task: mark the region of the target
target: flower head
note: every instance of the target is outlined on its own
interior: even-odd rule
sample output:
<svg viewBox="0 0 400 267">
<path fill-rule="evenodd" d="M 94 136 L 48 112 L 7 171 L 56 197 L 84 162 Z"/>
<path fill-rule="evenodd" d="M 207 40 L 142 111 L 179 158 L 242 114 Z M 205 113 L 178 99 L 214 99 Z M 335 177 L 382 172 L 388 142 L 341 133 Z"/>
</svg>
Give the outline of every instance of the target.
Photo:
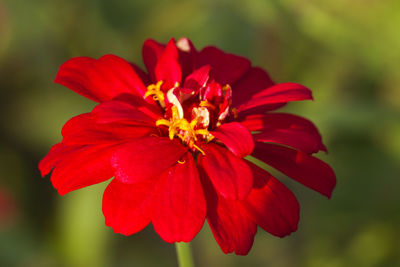
<svg viewBox="0 0 400 267">
<path fill-rule="evenodd" d="M 162 239 L 168 242 L 190 242 L 200 230 L 206 219 L 222 251 L 226 253 L 247 254 L 252 245 L 257 226 L 274 235 L 282 237 L 296 231 L 299 218 L 299 204 L 291 191 L 269 173 L 243 158 L 250 154 L 304 185 L 330 198 L 336 182 L 335 176 L 330 166 L 311 155 L 325 149 L 318 131 L 310 121 L 292 114 L 271 112 L 291 101 L 312 99 L 311 91 L 302 85 L 294 83 L 275 84 L 264 70 L 253 66 L 246 58 L 226 53 L 215 47 L 210 46 L 198 51 L 187 38 L 176 41 L 172 38 L 166 46 L 149 39 L 143 45 L 143 59 L 148 72 L 112 54 L 96 59 L 85 57 L 72 58 L 61 66 L 55 81 L 88 98 L 99 103 L 90 113 L 81 114 L 69 120 L 62 129 L 63 141 L 54 145 L 39 165 L 42 175 L 46 175 L 52 171 L 51 180 L 55 188 L 62 194 L 113 178 L 103 195 L 103 211 L 107 225 L 113 228 L 115 232 L 130 235 L 140 231 L 151 222 Z"/>
</svg>

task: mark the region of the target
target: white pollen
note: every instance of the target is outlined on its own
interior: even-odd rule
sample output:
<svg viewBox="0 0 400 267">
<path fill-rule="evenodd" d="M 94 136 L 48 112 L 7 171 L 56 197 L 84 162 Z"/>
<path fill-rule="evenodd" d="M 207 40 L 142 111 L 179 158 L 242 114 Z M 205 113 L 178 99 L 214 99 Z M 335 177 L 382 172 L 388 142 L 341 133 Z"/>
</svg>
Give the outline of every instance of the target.
<svg viewBox="0 0 400 267">
<path fill-rule="evenodd" d="M 196 107 L 192 109 L 192 113 L 193 117 L 198 119 L 200 124 L 205 128 L 208 128 L 210 121 L 210 114 L 207 108 L 205 107 Z"/>
<path fill-rule="evenodd" d="M 178 99 L 174 93 L 174 91 L 176 88 L 175 87 L 168 90 L 167 94 L 167 98 L 169 102 L 176 106 L 178 110 L 179 116 L 180 119 L 184 117 L 184 114 L 182 106 Z"/>
</svg>

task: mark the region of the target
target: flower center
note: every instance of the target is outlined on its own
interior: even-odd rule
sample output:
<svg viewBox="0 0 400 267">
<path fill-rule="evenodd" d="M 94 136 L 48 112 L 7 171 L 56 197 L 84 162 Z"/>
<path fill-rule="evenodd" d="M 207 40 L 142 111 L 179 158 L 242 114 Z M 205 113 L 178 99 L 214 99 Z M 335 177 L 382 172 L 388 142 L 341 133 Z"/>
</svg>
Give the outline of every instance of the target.
<svg viewBox="0 0 400 267">
<path fill-rule="evenodd" d="M 209 133 L 207 129 L 197 128 L 199 122 L 198 118 L 193 118 L 190 122 L 184 118 L 180 118 L 178 108 L 179 107 L 173 106 L 171 107 L 172 115 L 169 120 L 165 119 L 158 119 L 156 122 L 156 126 L 160 126 L 162 125 L 168 127 L 169 137 L 172 140 L 175 136 L 179 137 L 182 141 L 184 143 L 193 149 L 197 149 L 199 151 L 204 154 L 203 150 L 195 143 L 200 140 L 207 142 L 211 141 L 214 137 Z"/>
<path fill-rule="evenodd" d="M 209 131 L 221 125 L 227 116 L 234 113 L 230 107 L 232 91 L 229 85 L 222 86 L 215 82 L 203 85 L 203 87 L 188 94 L 188 90 L 181 88 L 177 82 L 172 89 L 162 88 L 163 81 L 159 81 L 148 86 L 144 98 L 151 96 L 155 99 L 165 111 L 164 116 L 156 121 L 156 126 L 162 129 L 168 128 L 168 135 L 171 140 L 176 137 L 178 138 L 186 145 L 194 151 L 198 151 L 204 154 L 204 151 L 200 148 L 201 144 L 210 142 L 214 137 Z"/>
</svg>

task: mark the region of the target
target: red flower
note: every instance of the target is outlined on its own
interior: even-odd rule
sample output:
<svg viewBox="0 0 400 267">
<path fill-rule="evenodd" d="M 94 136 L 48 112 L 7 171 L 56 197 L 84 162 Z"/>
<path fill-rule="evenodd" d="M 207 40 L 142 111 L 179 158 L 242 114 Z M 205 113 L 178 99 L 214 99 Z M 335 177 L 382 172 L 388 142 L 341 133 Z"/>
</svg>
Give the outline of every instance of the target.
<svg viewBox="0 0 400 267">
<path fill-rule="evenodd" d="M 39 166 L 43 176 L 52 171 L 51 181 L 61 195 L 71 191 L 113 178 L 104 193 L 103 208 L 106 224 L 119 233 L 130 235 L 140 231 L 151 222 L 156 232 L 167 242 L 190 242 L 202 227 L 206 218 L 217 241 L 224 253 L 248 254 L 258 226 L 276 236 L 283 237 L 296 230 L 299 218 L 299 204 L 291 191 L 269 173 L 243 158 L 248 155 L 252 155 L 306 186 L 330 198 L 336 182 L 334 173 L 329 165 L 310 155 L 325 149 L 317 129 L 309 120 L 290 114 L 269 112 L 283 106 L 290 101 L 312 99 L 311 91 L 302 85 L 294 83 L 275 84 L 264 70 L 251 66 L 250 61 L 242 57 L 226 53 L 212 46 L 197 51 L 189 39 L 180 39 L 177 43 L 173 39 L 165 46 L 150 39 L 145 42 L 143 48 L 143 58 L 148 74 L 133 64 L 113 55 L 106 55 L 97 60 L 86 57 L 72 58 L 61 66 L 55 81 L 88 98 L 100 103 L 89 113 L 82 114 L 69 120 L 62 129 L 63 141 L 53 146 Z"/>
</svg>

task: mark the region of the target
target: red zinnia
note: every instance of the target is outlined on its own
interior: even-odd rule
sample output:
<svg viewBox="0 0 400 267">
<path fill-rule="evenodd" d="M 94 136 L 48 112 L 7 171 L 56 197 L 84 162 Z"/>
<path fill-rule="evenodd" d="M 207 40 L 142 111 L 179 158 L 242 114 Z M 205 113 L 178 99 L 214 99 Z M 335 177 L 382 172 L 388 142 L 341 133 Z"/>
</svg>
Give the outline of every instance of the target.
<svg viewBox="0 0 400 267">
<path fill-rule="evenodd" d="M 302 85 L 294 83 L 275 84 L 264 70 L 252 66 L 246 58 L 226 53 L 215 47 L 210 46 L 198 51 L 188 39 L 183 38 L 176 42 L 172 39 L 166 46 L 151 40 L 145 42 L 143 48 L 143 59 L 148 73 L 133 64 L 113 55 L 107 55 L 98 59 L 79 57 L 71 59 L 61 66 L 55 81 L 88 98 L 100 103 L 89 113 L 82 114 L 69 120 L 62 129 L 63 141 L 53 146 L 39 166 L 43 176 L 52 170 L 51 181 L 61 195 L 71 191 L 113 178 L 103 195 L 103 210 L 106 224 L 119 233 L 130 235 L 141 230 L 151 222 L 156 232 L 167 242 L 190 242 L 202 227 L 206 218 L 217 241 L 224 253 L 248 254 L 258 226 L 276 236 L 283 237 L 296 230 L 299 218 L 299 204 L 291 191 L 269 173 L 243 158 L 248 155 L 252 155 L 304 185 L 330 198 L 336 182 L 334 173 L 329 165 L 310 155 L 324 149 L 318 130 L 311 122 L 301 117 L 284 113 L 269 113 L 291 101 L 312 99 L 311 91 Z"/>
</svg>

